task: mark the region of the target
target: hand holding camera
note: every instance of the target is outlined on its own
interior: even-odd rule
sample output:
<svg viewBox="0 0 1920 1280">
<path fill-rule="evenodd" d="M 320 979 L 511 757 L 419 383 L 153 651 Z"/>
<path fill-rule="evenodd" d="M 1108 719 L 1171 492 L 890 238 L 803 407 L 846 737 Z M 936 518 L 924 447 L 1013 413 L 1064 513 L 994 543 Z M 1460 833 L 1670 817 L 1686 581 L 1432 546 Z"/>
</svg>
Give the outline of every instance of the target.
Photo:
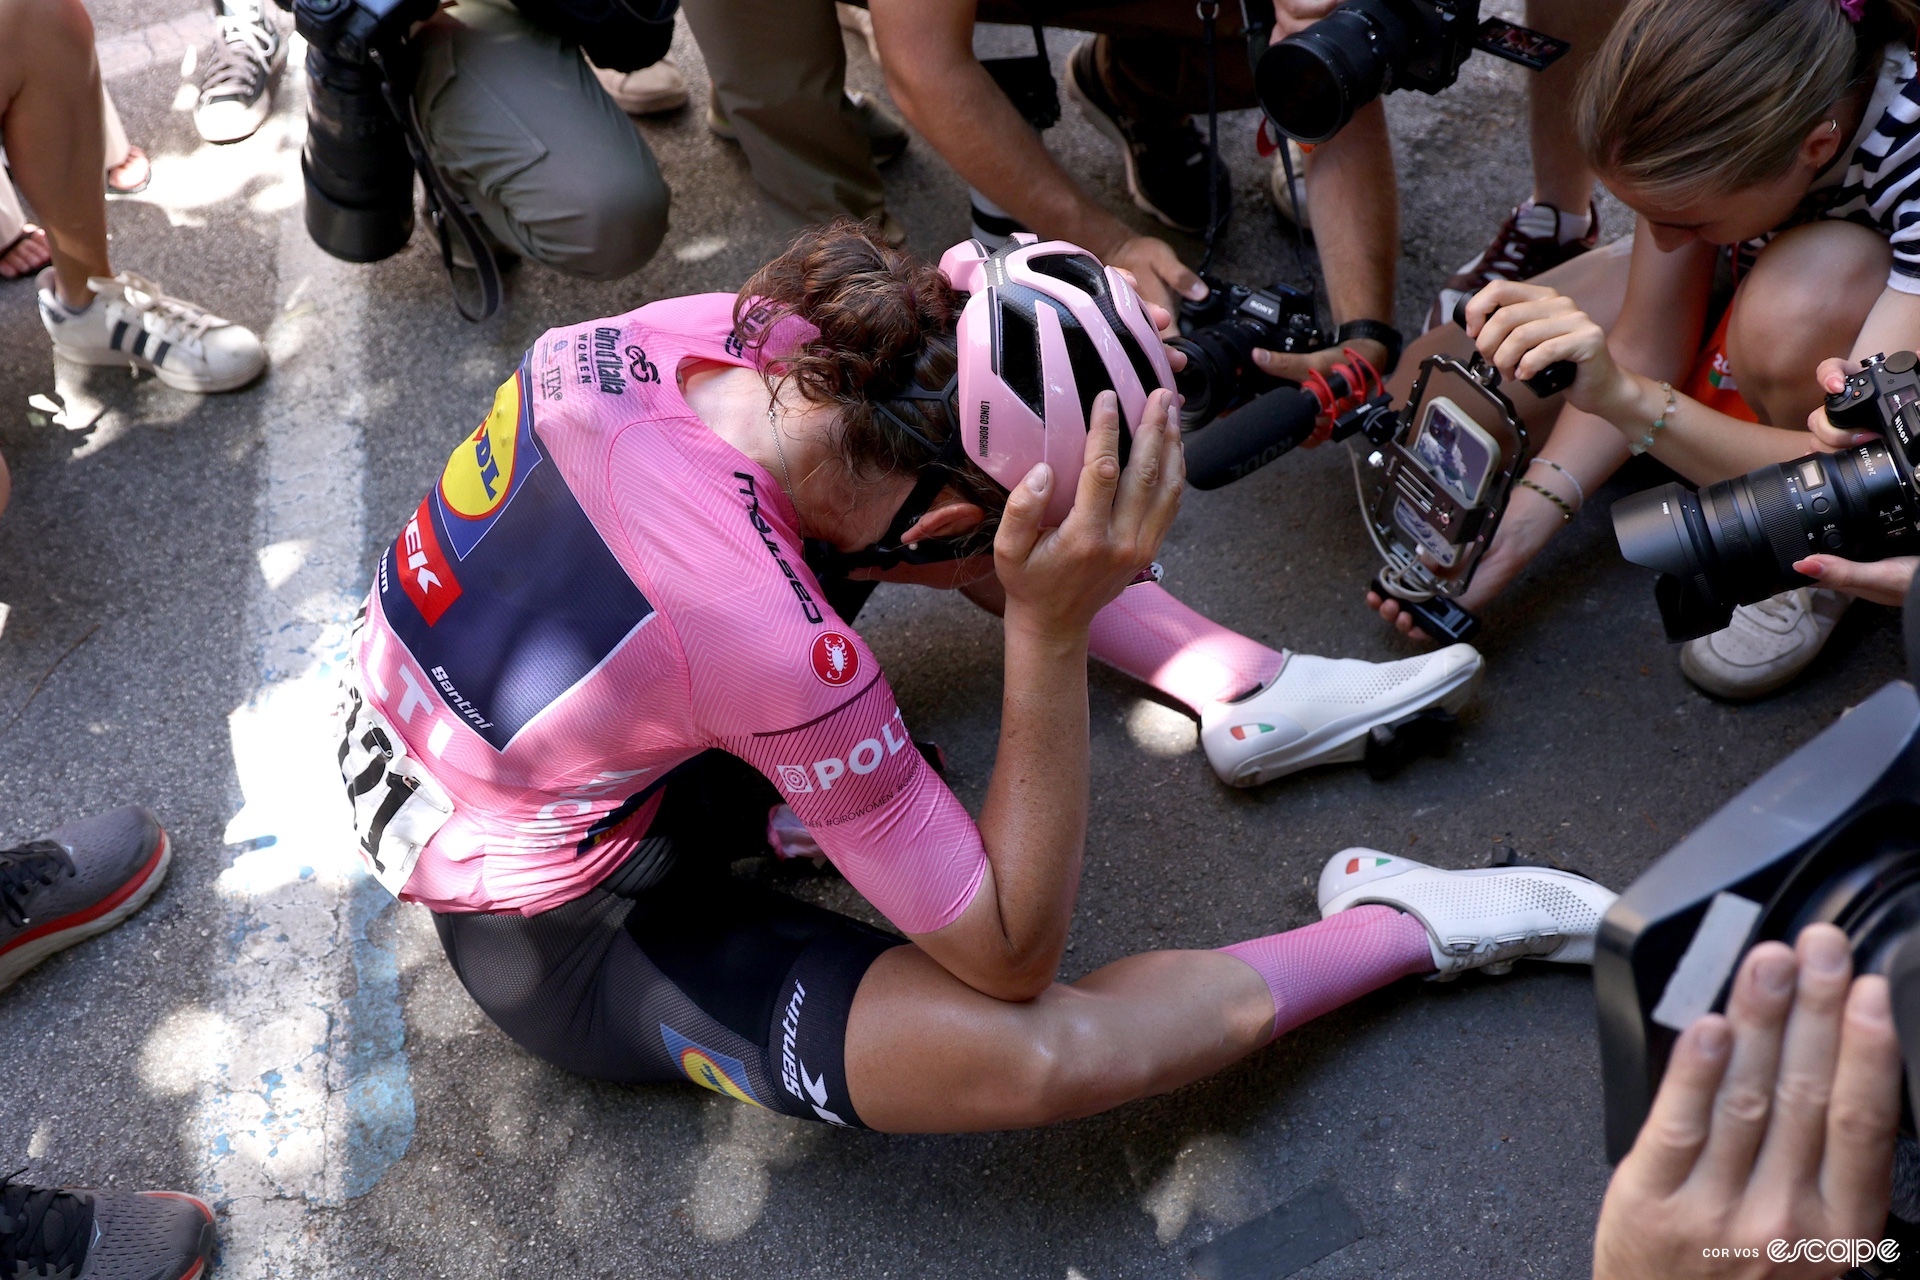
<svg viewBox="0 0 1920 1280">
<path fill-rule="evenodd" d="M 1853 978 L 1847 936 L 1833 925 L 1814 924 L 1801 931 L 1794 948 L 1771 941 L 1749 951 L 1734 980 L 1726 1014 L 1706 1013 L 1679 1036 L 1645 1125 L 1611 1181 L 1596 1231 L 1594 1280 L 1832 1276 L 1845 1267 L 1829 1261 L 1780 1261 L 1770 1256 L 1803 1241 L 1880 1241 L 1888 1203 L 1895 1130 L 1900 1118 L 1901 1057 L 1884 977 Z"/>
<path fill-rule="evenodd" d="M 1568 401 L 1580 410 L 1603 418 L 1626 417 L 1634 413 L 1640 379 L 1619 367 L 1610 354 L 1604 330 L 1566 296 L 1549 287 L 1500 280 L 1476 293 L 1465 305 L 1464 327 L 1480 352 L 1507 380 L 1531 381 L 1559 361 L 1572 362 L 1577 374 L 1565 391 Z"/>
</svg>

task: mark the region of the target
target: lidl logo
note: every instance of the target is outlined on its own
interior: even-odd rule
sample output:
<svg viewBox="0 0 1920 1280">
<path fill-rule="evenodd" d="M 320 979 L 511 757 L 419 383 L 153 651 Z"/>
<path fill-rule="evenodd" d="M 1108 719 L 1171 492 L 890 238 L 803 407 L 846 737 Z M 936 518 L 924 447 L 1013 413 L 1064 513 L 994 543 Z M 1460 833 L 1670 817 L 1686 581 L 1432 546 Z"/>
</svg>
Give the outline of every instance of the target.
<svg viewBox="0 0 1920 1280">
<path fill-rule="evenodd" d="M 738 1059 L 703 1046 L 682 1035 L 663 1022 L 660 1029 L 665 1046 L 689 1079 L 705 1088 L 757 1106 L 765 1106 L 752 1092 L 745 1064 Z"/>
<path fill-rule="evenodd" d="M 1234 739 L 1244 741 L 1259 735 L 1275 731 L 1275 726 L 1261 723 L 1248 724 L 1235 725 L 1230 728 L 1230 734 Z"/>
<path fill-rule="evenodd" d="M 455 448 L 443 471 L 439 487 L 440 505 L 447 518 L 448 534 L 456 556 L 464 560 L 542 459 L 533 437 L 531 408 L 524 393 L 525 367 L 499 387 L 487 418 Z"/>
<path fill-rule="evenodd" d="M 1350 858 L 1345 869 L 1345 875 L 1356 875 L 1363 869 L 1370 869 L 1386 865 L 1392 860 L 1384 856 L 1363 857 Z"/>
</svg>

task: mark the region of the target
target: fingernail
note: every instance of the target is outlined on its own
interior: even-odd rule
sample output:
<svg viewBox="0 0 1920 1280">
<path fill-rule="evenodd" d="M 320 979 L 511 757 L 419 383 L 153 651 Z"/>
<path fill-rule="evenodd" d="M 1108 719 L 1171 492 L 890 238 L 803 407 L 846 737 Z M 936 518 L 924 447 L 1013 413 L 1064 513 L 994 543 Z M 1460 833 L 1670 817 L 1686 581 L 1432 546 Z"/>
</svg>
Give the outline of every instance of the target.
<svg viewBox="0 0 1920 1280">
<path fill-rule="evenodd" d="M 1879 438 L 1871 433 L 1862 432 L 1854 434 L 1849 443 L 1853 445 L 1859 445 L 1869 443 Z"/>
<path fill-rule="evenodd" d="M 1844 937 L 1824 929 L 1804 939 L 1803 961 L 1810 972 L 1829 977 L 1843 973 L 1849 968 L 1849 952 Z"/>
<path fill-rule="evenodd" d="M 1095 404 L 1096 409 L 1110 409 L 1118 412 L 1117 392 L 1109 390 L 1100 392 L 1097 396 Z"/>
<path fill-rule="evenodd" d="M 1762 958 L 1756 968 L 1755 979 L 1761 990 L 1770 995 L 1785 995 L 1793 990 L 1797 965 L 1791 957 L 1777 955 L 1771 955 Z"/>
<path fill-rule="evenodd" d="M 1185 291 L 1188 298 L 1197 301 L 1206 298 L 1209 292 L 1208 286 L 1203 281 L 1197 281 Z"/>
<path fill-rule="evenodd" d="M 1703 1056 L 1716 1059 L 1726 1055 L 1731 1045 L 1731 1036 L 1729 1028 L 1725 1021 L 1717 1017 L 1699 1026 L 1695 1041 L 1697 1049 Z"/>
<path fill-rule="evenodd" d="M 1850 998 L 1850 1011 L 1855 1019 L 1880 1024 L 1891 1023 L 1889 986 L 1883 978 L 1868 976 L 1856 980 Z"/>
<path fill-rule="evenodd" d="M 1053 476 L 1052 467 L 1048 464 L 1043 462 L 1035 466 L 1029 473 L 1027 479 L 1028 487 L 1037 494 L 1044 494 L 1050 487 Z"/>
<path fill-rule="evenodd" d="M 1794 564 L 1793 569 L 1805 576 L 1818 579 L 1823 575 L 1824 565 L 1817 559 L 1810 558 Z"/>
</svg>

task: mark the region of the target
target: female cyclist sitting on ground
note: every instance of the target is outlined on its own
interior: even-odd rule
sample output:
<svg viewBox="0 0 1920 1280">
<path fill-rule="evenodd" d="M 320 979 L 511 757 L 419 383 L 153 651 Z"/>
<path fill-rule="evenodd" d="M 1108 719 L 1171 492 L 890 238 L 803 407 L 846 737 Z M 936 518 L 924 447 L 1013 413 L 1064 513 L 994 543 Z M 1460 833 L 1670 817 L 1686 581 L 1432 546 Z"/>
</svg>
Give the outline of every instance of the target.
<svg viewBox="0 0 1920 1280">
<path fill-rule="evenodd" d="M 1088 816 L 1087 653 L 1114 605 L 1165 596 L 1138 579 L 1175 515 L 1184 471 L 1169 395 L 1128 374 L 1083 409 L 1069 369 L 1047 367 L 1048 382 L 1069 390 L 1023 415 L 993 387 L 1017 392 L 1025 376 L 955 330 L 961 300 L 944 276 L 848 225 L 808 233 L 740 293 L 669 300 L 543 335 L 380 563 L 352 681 L 342 757 L 369 861 L 389 889 L 431 908 L 449 960 L 479 1005 L 520 1045 L 570 1070 L 611 1081 L 692 1081 L 787 1114 L 889 1130 L 964 1130 L 1031 1125 L 1090 1113 L 1205 1076 L 1306 1020 L 1405 975 L 1504 967 L 1523 955 L 1586 964 L 1610 892 L 1577 876 L 1527 868 L 1448 872 L 1358 849 L 1334 857 L 1320 878 L 1321 923 L 1219 950 L 1138 954 L 1066 985 L 1054 981 L 1072 914 Z M 893 530 L 905 541 L 990 533 L 1005 632 L 1005 696 L 998 759 L 977 826 L 913 745 L 873 654 L 828 606 L 802 551 L 809 538 L 853 553 Z M 729 877 L 729 862 L 764 847 L 767 807 L 784 798 L 825 853 L 905 938 Z M 1120 277 L 1054 245 L 1055 267 L 1084 286 L 1070 307 L 1037 313 L 1040 362 L 1130 333 L 1144 370 L 1153 327 Z M 994 405 L 991 442 L 971 409 L 955 422 L 951 388 L 961 361 Z M 957 252 L 958 272 L 998 273 L 1000 302 L 1025 296 L 1008 279 L 1032 267 Z M 1023 456 L 1052 462 L 1020 465 L 1010 494 L 986 470 Z M 1000 313 L 1001 353 L 1012 351 L 1022 317 Z M 1123 467 L 1121 404 L 1133 429 Z"/>
<path fill-rule="evenodd" d="M 1595 415 L 1577 386 L 1564 406 L 1509 388 L 1535 428 L 1553 432 L 1526 474 L 1464 604 L 1475 609 L 1495 597 L 1639 445 L 1690 480 L 1704 484 L 1850 441 L 1818 422 L 1813 438 L 1804 429 L 1849 358 L 1920 347 L 1920 93 L 1912 50 L 1920 7 L 1911 0 L 1634 0 L 1590 66 L 1580 90 L 1576 119 L 1591 163 L 1612 192 L 1640 214 L 1633 239 L 1536 277 L 1532 287 L 1493 285 L 1476 299 L 1476 323 L 1495 307 L 1525 301 L 1514 313 L 1543 320 L 1556 289 L 1606 329 L 1613 358 L 1639 377 L 1612 390 Z M 1721 697 L 1750 698 L 1773 692 L 1807 668 L 1831 631 L 1847 599 L 1833 590 L 1803 587 L 1737 611 L 1729 628 L 1683 646 L 1682 669 L 1695 684 Z M 1426 352 L 1465 342 L 1447 325 L 1412 346 L 1399 378 L 1408 382 Z M 1412 621 L 1394 602 L 1371 599 L 1385 617 L 1412 633 Z M 1818 556 L 1834 587 L 1854 580 L 1842 563 Z"/>
</svg>

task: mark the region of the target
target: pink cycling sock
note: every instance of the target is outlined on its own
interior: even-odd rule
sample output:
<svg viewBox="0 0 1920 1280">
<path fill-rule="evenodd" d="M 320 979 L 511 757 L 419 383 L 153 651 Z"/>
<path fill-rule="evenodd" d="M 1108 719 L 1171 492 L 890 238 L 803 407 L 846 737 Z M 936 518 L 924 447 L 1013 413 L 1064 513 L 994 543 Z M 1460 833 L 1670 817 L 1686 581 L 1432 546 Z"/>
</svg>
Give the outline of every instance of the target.
<svg viewBox="0 0 1920 1280">
<path fill-rule="evenodd" d="M 1091 655 L 1175 698 L 1197 714 L 1206 702 L 1245 695 L 1276 677 L 1285 661 L 1285 655 L 1218 625 L 1175 599 L 1155 582 L 1127 587 L 1118 598 L 1099 612 L 1091 624 Z"/>
<path fill-rule="evenodd" d="M 1415 917 L 1379 903 L 1351 908 L 1303 928 L 1238 943 L 1219 949 L 1249 964 L 1267 983 L 1275 1005 L 1274 1037 L 1403 977 L 1434 971 L 1426 927 Z"/>
</svg>

